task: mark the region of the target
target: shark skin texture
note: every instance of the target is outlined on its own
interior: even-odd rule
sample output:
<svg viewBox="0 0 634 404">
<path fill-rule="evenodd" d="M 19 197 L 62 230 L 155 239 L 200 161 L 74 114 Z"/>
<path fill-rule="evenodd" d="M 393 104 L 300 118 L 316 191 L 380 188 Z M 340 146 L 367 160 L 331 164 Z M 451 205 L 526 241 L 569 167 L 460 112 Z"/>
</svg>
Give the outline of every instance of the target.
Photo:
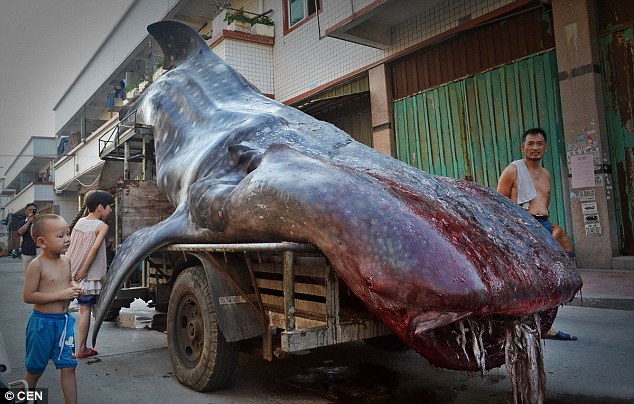
<svg viewBox="0 0 634 404">
<path fill-rule="evenodd" d="M 583 283 L 566 253 L 538 222 L 507 198 L 494 191 L 471 182 L 430 175 L 357 142 L 331 124 L 317 120 L 296 109 L 267 98 L 213 52 L 194 30 L 179 22 L 165 21 L 149 25 L 148 30 L 164 51 L 166 73 L 154 82 L 135 103 L 138 122 L 151 126 L 154 132 L 158 187 L 176 209 L 173 215 L 159 224 L 136 232 L 121 245 L 105 279 L 93 332 L 93 344 L 108 307 L 131 272 L 151 252 L 170 243 L 207 243 L 292 241 L 313 244 L 321 250 L 341 278 L 370 311 L 380 318 L 397 336 L 436 366 L 459 370 L 489 369 L 504 364 L 505 323 L 542 312 L 541 330 L 549 329 L 558 306 L 572 299 Z M 482 342 L 475 345 L 486 351 L 484 365 L 474 358 L 470 338 L 459 338 L 464 320 L 483 324 Z"/>
</svg>

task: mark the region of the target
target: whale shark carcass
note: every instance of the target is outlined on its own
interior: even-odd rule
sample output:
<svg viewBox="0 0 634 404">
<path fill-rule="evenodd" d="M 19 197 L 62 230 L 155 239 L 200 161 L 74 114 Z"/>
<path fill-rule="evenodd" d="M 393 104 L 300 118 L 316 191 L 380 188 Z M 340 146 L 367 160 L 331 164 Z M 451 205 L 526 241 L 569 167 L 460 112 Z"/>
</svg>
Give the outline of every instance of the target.
<svg viewBox="0 0 634 404">
<path fill-rule="evenodd" d="M 215 55 L 195 31 L 179 22 L 165 21 L 149 25 L 148 30 L 161 46 L 167 72 L 154 82 L 135 103 L 137 122 L 150 126 L 154 134 L 158 187 L 176 209 L 170 217 L 154 226 L 137 231 L 126 240 L 118 250 L 104 282 L 93 335 L 94 343 L 107 309 L 127 277 L 148 254 L 170 243 L 291 241 L 312 244 L 321 250 L 337 273 L 359 299 L 401 339 L 436 366 L 453 369 L 474 370 L 501 366 L 504 362 L 504 325 L 507 319 L 529 317 L 538 312 L 546 312 L 571 299 L 583 284 L 570 259 L 544 228 L 509 199 L 489 189 L 470 182 L 430 175 L 362 144 L 334 126 L 264 96 L 229 65 Z M 471 339 L 454 337 L 466 320 L 488 324 L 486 332 L 480 332 L 478 348 L 485 363 L 464 346 L 474 343 Z M 548 327 L 553 320 L 551 315 L 541 326 Z"/>
</svg>

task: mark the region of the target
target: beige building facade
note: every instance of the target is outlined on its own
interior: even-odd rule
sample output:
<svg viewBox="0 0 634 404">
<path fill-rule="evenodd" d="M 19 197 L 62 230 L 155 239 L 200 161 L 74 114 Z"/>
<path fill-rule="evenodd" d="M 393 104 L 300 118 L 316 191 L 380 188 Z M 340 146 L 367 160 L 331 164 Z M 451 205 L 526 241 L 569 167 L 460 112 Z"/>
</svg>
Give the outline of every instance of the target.
<svg viewBox="0 0 634 404">
<path fill-rule="evenodd" d="M 93 63 L 107 57 L 114 62 L 109 71 L 89 79 L 98 68 L 89 64 L 56 107 L 58 137 L 80 134 L 81 139 L 96 143 L 108 132 L 117 107 L 98 108 L 106 93 L 123 80 L 145 82 L 157 69 L 157 47 L 145 48 L 149 37 L 143 31 L 148 19 L 175 19 L 186 22 L 205 36 L 210 47 L 268 96 L 338 126 L 359 141 L 431 173 L 470 180 L 495 189 L 501 169 L 520 156 L 519 137 L 525 128 L 539 126 L 549 133 L 549 152 L 544 162 L 553 177 L 551 218 L 566 228 L 575 245 L 578 267 L 632 269 L 634 252 L 632 219 L 634 171 L 632 114 L 631 87 L 633 3 L 628 0 L 379 0 L 292 0 L 233 0 L 230 5 L 196 0 L 171 2 L 168 11 L 156 10 L 148 0 L 136 0 L 97 52 Z M 71 156 L 83 154 L 81 145 L 61 158 L 54 169 L 67 174 L 56 176 L 56 189 L 61 192 L 86 192 L 80 184 L 91 184 L 104 168 L 81 175 Z M 121 38 L 140 38 L 137 47 L 116 45 Z M 233 19 L 242 12 L 250 21 L 270 24 L 245 24 Z M 84 134 L 86 120 L 99 130 Z M 87 83 L 93 83 L 94 89 L 87 92 Z"/>
</svg>

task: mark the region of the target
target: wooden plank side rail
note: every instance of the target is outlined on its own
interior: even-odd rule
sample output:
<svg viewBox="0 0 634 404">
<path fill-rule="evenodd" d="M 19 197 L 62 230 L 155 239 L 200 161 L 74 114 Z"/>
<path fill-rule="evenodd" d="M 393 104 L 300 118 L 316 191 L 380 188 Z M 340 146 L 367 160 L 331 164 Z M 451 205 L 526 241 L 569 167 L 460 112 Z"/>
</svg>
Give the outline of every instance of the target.
<svg viewBox="0 0 634 404">
<path fill-rule="evenodd" d="M 295 293 L 317 296 L 325 298 L 326 296 L 326 287 L 323 285 L 306 283 L 298 282 L 296 279 L 295 284 Z M 283 282 L 280 280 L 268 279 L 256 278 L 257 284 L 259 288 L 281 291 L 283 290 Z"/>
<path fill-rule="evenodd" d="M 283 266 L 284 273 L 283 279 L 284 289 L 283 291 L 284 295 L 284 312 L 286 320 L 285 330 L 295 330 L 295 296 L 294 273 L 294 254 L 290 251 L 284 251 L 284 268 Z"/>
<path fill-rule="evenodd" d="M 365 307 L 353 296 L 348 291 L 326 259 L 313 245 L 284 242 L 280 243 L 181 244 L 173 244 L 164 249 L 169 252 L 197 252 L 204 251 L 209 259 L 217 265 L 223 266 L 230 262 L 227 257 L 231 255 L 243 256 L 251 278 L 251 290 L 243 291 L 258 296 L 259 308 L 268 319 L 269 330 L 263 339 L 263 357 L 270 360 L 276 351 L 291 353 L 323 346 L 391 334 L 381 321 L 369 313 Z M 272 337 L 279 334 L 279 340 Z"/>
<path fill-rule="evenodd" d="M 299 299 L 295 298 L 293 303 L 294 313 L 294 317 L 302 317 L 315 319 L 325 321 L 326 319 L 326 304 L 324 303 Z M 285 313 L 286 315 L 286 309 L 284 305 L 285 299 L 284 297 L 269 295 L 265 294 L 261 294 L 263 304 L 267 310 Z M 285 326 L 279 328 L 285 328 Z"/>
</svg>

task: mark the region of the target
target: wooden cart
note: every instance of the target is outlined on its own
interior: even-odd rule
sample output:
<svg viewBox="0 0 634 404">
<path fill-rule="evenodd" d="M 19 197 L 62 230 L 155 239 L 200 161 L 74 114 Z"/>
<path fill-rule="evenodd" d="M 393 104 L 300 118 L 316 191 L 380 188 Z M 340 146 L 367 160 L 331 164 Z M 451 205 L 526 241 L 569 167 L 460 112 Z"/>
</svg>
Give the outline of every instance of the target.
<svg viewBox="0 0 634 404">
<path fill-rule="evenodd" d="M 240 350 L 256 353 L 268 360 L 319 347 L 355 340 L 365 340 L 391 334 L 382 322 L 372 315 L 339 278 L 324 255 L 312 245 L 286 242 L 279 243 L 174 244 L 151 254 L 135 274 L 135 282 L 127 282 L 114 303 L 115 307 L 125 306 L 136 297 L 149 301 L 158 310 L 167 312 L 167 334 L 169 351 L 175 374 L 179 381 L 197 391 L 206 391 L 225 387 L 231 382 Z M 152 181 L 124 181 L 118 187 L 115 208 L 117 245 L 140 227 L 153 225 L 171 214 L 171 208 Z"/>
<path fill-rule="evenodd" d="M 174 244 L 165 249 L 165 254 L 182 254 L 176 277 L 170 294 L 167 318 L 167 331 L 169 351 L 175 374 L 179 381 L 197 391 L 206 391 L 227 386 L 231 382 L 241 345 L 246 350 L 258 352 L 267 360 L 310 349 L 345 342 L 383 336 L 390 333 L 384 324 L 369 313 L 339 278 L 324 256 L 312 245 L 292 243 L 249 243 L 245 244 Z"/>
<path fill-rule="evenodd" d="M 383 343 L 386 335 L 388 344 L 392 343 L 391 336 L 384 324 L 370 313 L 339 278 L 322 253 L 312 245 L 289 243 L 257 243 L 253 244 L 174 244 L 152 254 L 138 269 L 117 296 L 110 313 L 116 315 L 119 307 L 127 306 L 135 297 L 143 298 L 159 311 L 167 312 L 167 331 L 169 351 L 175 374 L 179 381 L 197 391 L 206 391 L 227 386 L 232 378 L 240 349 L 257 352 L 267 360 L 314 348 L 355 340 Z M 137 123 L 135 111 L 123 117 L 119 125 L 100 139 L 100 157 L 106 161 L 104 168 L 114 172 L 122 163 L 124 180 L 118 184 L 116 191 L 114 238 L 117 246 L 136 230 L 156 224 L 171 215 L 173 208 L 159 191 L 155 180 L 155 167 L 151 129 Z"/>
</svg>

